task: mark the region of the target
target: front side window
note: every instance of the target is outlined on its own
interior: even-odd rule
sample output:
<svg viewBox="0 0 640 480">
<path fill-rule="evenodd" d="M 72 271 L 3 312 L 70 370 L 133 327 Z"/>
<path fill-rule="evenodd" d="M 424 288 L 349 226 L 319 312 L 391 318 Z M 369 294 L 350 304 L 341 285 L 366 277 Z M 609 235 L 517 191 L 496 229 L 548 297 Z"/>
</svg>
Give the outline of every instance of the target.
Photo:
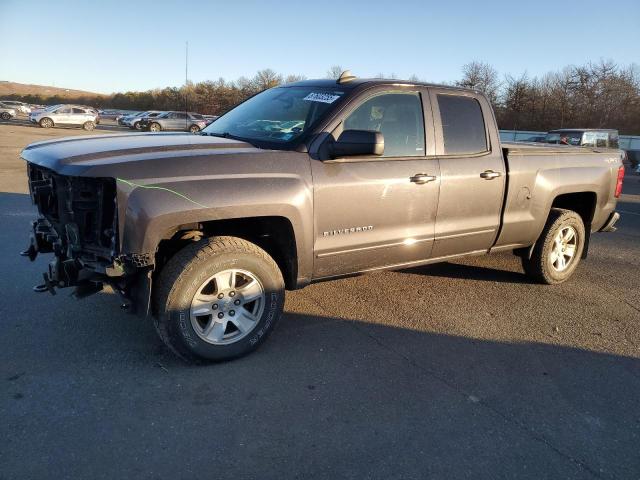
<svg viewBox="0 0 640 480">
<path fill-rule="evenodd" d="M 322 119 L 328 111 L 345 94 L 341 89 L 307 86 L 309 87 L 280 87 L 267 90 L 251 98 L 220 117 L 203 130 L 203 134 L 237 137 L 244 139 L 282 144 L 290 143 L 310 129 Z"/>
<path fill-rule="evenodd" d="M 73 108 L 73 113 L 76 114 L 83 114 L 88 113 L 85 110 L 77 108 Z"/>
<path fill-rule="evenodd" d="M 425 152 L 424 125 L 421 99 L 418 93 L 389 93 L 379 95 L 367 100 L 353 111 L 344 121 L 344 130 L 364 130 L 381 132 L 384 138 L 384 157 L 424 156 Z"/>
<path fill-rule="evenodd" d="M 487 145 L 485 125 L 480 104 L 475 98 L 458 95 L 437 94 L 437 98 L 442 125 L 445 155 L 460 155 L 481 153 L 487 151 Z"/>
<path fill-rule="evenodd" d="M 72 112 L 72 109 L 67 107 L 64 107 L 59 109 L 54 113 L 61 114 L 68 114 Z"/>
</svg>

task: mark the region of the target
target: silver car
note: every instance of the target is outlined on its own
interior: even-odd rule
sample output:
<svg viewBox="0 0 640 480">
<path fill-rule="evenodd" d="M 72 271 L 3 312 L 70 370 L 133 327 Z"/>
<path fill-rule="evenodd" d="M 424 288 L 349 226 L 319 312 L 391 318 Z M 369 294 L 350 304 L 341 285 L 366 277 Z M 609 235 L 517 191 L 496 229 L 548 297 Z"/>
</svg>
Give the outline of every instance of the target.
<svg viewBox="0 0 640 480">
<path fill-rule="evenodd" d="M 190 112 L 171 111 L 154 118 L 143 117 L 140 121 L 140 129 L 153 132 L 166 131 L 188 131 L 195 133 L 206 127 L 207 123 L 201 114 Z"/>
<path fill-rule="evenodd" d="M 11 100 L 0 100 L 1 103 L 5 104 L 7 108 L 11 108 L 22 113 L 23 113 L 27 114 L 31 112 L 31 108 L 30 105 L 23 102 Z"/>
<path fill-rule="evenodd" d="M 5 120 L 9 120 L 14 117 L 16 116 L 16 111 L 14 108 L 7 105 L 1 102 L 0 103 L 0 119 Z"/>
<path fill-rule="evenodd" d="M 95 111 L 87 107 L 72 105 L 66 105 L 65 104 L 51 106 L 44 110 L 33 112 L 28 116 L 31 123 L 39 124 L 42 128 L 50 128 L 56 126 L 79 126 L 86 130 L 93 130 L 97 124 L 98 116 Z"/>
<path fill-rule="evenodd" d="M 123 117 L 119 123 L 132 129 L 139 130 L 142 128 L 140 123 L 143 118 L 147 118 L 152 119 L 157 117 L 167 112 L 159 111 L 149 111 Z"/>
</svg>

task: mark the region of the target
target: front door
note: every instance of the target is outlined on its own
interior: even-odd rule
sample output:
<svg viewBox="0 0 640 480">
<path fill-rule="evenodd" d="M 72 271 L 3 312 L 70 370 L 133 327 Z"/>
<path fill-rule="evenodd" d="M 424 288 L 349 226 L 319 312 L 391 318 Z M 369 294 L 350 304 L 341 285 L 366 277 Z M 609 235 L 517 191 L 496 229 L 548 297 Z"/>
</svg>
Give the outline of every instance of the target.
<svg viewBox="0 0 640 480">
<path fill-rule="evenodd" d="M 72 122 L 72 108 L 67 106 L 63 106 L 52 112 L 51 117 L 55 124 L 68 124 Z"/>
<path fill-rule="evenodd" d="M 439 203 L 435 229 L 435 241 L 432 256 L 439 257 L 487 250 L 493 245 L 498 232 L 505 189 L 506 171 L 496 130 L 487 128 L 487 124 L 495 124 L 490 107 L 484 97 L 468 92 L 432 89 L 431 94 L 434 118 L 437 154 L 439 159 L 441 180 Z"/>
<path fill-rule="evenodd" d="M 334 139 L 344 130 L 378 130 L 384 135 L 385 149 L 383 156 L 348 157 L 322 161 L 313 160 L 315 236 L 314 249 L 314 278 L 328 277 L 387 266 L 415 263 L 428 258 L 432 249 L 439 188 L 439 169 L 433 144 L 433 126 L 429 111 L 428 122 L 424 120 L 423 106 L 429 104 L 428 96 L 424 92 L 402 90 L 398 91 L 378 91 L 356 99 L 341 117 L 332 133 Z"/>
</svg>

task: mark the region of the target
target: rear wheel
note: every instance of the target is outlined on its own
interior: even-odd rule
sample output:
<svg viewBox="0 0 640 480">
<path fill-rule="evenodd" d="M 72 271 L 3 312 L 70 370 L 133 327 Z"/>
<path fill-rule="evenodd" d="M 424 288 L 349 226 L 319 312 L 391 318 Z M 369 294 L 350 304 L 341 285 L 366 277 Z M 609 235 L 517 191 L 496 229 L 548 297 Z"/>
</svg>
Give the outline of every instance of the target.
<svg viewBox="0 0 640 480">
<path fill-rule="evenodd" d="M 192 125 L 189 129 L 190 132 L 192 133 L 196 133 L 200 131 L 200 128 L 196 125 Z"/>
<path fill-rule="evenodd" d="M 0 118 L 3 120 L 9 120 L 13 117 L 7 112 L 3 112 L 1 113 L 0 114 Z"/>
<path fill-rule="evenodd" d="M 572 275 L 580 261 L 584 247 L 585 237 L 585 228 L 581 217 L 574 211 L 562 209 L 552 209 L 542 233 L 536 243 L 530 259 L 526 254 L 522 258 L 522 263 L 526 274 L 540 283 L 555 284 L 564 282 Z"/>
<path fill-rule="evenodd" d="M 44 118 L 43 118 L 39 121 L 39 125 L 43 128 L 50 128 L 54 126 L 54 124 L 53 120 L 47 117 Z"/>
<path fill-rule="evenodd" d="M 202 240 L 186 247 L 175 255 L 162 270 L 154 297 L 156 316 L 155 320 L 156 328 L 161 338 L 174 353 L 188 361 L 223 361 L 244 355 L 258 347 L 272 330 L 282 313 L 284 302 L 284 283 L 282 275 L 275 261 L 263 250 L 254 244 L 236 237 L 214 237 Z"/>
<path fill-rule="evenodd" d="M 159 123 L 154 122 L 150 124 L 149 129 L 152 132 L 160 132 L 162 129 Z"/>
<path fill-rule="evenodd" d="M 83 129 L 87 131 L 90 131 L 95 129 L 95 123 L 92 121 L 88 121 L 83 124 Z"/>
</svg>

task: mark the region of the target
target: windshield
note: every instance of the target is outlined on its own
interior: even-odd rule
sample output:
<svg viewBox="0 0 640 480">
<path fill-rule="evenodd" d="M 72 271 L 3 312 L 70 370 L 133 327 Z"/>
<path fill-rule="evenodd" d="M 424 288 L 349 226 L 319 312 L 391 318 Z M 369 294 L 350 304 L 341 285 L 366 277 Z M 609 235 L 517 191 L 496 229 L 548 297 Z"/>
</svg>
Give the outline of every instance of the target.
<svg viewBox="0 0 640 480">
<path fill-rule="evenodd" d="M 260 140 L 279 143 L 291 142 L 313 126 L 317 121 L 323 117 L 332 104 L 342 96 L 344 92 L 331 89 L 312 87 L 280 87 L 267 90 L 253 97 L 219 118 L 202 131 L 206 134 L 235 136 L 250 140 Z"/>
<path fill-rule="evenodd" d="M 577 146 L 581 145 L 583 132 L 550 132 L 546 134 L 544 142 L 552 144 L 557 144 L 572 145 Z"/>
</svg>

